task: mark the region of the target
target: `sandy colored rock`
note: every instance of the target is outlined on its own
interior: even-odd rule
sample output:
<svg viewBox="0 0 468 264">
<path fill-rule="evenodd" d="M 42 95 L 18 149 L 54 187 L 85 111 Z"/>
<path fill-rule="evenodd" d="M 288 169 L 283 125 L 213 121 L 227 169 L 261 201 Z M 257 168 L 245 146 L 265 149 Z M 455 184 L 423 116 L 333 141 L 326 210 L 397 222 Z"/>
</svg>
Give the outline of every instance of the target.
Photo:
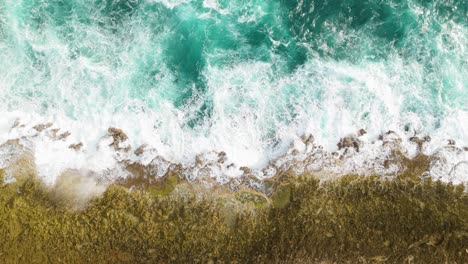
<svg viewBox="0 0 468 264">
<path fill-rule="evenodd" d="M 49 128 L 52 127 L 53 124 L 51 123 L 46 123 L 44 124 L 39 124 L 34 126 L 33 129 L 34 129 L 39 132 L 45 131 L 44 130 Z"/>
<path fill-rule="evenodd" d="M 80 142 L 80 143 L 73 144 L 69 145 L 69 148 L 77 151 L 81 150 L 82 146 L 83 148 L 83 143 Z"/>
<path fill-rule="evenodd" d="M 127 146 L 123 148 L 120 145 L 128 139 L 128 136 L 120 129 L 112 127 L 111 126 L 108 130 L 108 134 L 113 138 L 113 143 L 110 145 L 113 146 L 115 150 L 120 151 L 118 150 L 123 150 L 124 152 L 128 152 L 131 150 L 131 146 Z"/>
</svg>

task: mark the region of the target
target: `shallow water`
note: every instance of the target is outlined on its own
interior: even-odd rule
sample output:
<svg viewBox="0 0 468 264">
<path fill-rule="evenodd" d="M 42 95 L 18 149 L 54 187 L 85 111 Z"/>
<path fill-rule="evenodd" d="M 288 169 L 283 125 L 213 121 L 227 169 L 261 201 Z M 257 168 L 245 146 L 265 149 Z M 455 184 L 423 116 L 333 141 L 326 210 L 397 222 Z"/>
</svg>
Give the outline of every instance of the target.
<svg viewBox="0 0 468 264">
<path fill-rule="evenodd" d="M 405 138 L 428 135 L 433 137 L 427 152 L 435 152 L 452 138 L 461 147 L 468 145 L 468 33 L 467 6 L 464 1 L 369 0 L 337 1 L 273 1 L 109 0 L 26 0 L 20 1 L 0 0 L 0 142 L 21 137 L 34 149 L 39 174 L 50 183 L 66 168 L 102 171 L 115 167 L 119 158 L 102 138 L 111 126 L 121 128 L 129 136 L 129 143 L 135 148 L 145 143 L 153 149 L 146 159 L 162 156 L 173 163 L 193 163 L 197 154 L 223 150 L 235 168 L 212 173 L 234 177 L 240 174 L 239 167 L 263 168 L 270 161 L 286 153 L 291 143 L 304 134 L 313 133 L 318 144 L 333 152 L 340 138 L 363 128 L 368 132 L 367 139 L 370 143 L 387 130 L 396 131 Z M 61 140 L 50 140 L 44 132 L 38 133 L 32 126 L 50 122 L 62 132 L 70 131 L 71 135 Z M 78 152 L 69 149 L 68 145 L 83 142 L 84 148 Z M 467 159 L 466 153 L 456 158 L 456 163 Z M 133 154 L 126 158 L 138 160 Z"/>
</svg>

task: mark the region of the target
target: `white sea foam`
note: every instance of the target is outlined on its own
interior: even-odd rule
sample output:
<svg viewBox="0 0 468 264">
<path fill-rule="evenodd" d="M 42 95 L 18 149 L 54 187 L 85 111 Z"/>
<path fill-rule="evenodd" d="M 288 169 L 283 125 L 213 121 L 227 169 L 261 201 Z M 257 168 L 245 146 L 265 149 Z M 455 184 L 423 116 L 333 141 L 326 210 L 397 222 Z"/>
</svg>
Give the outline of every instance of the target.
<svg viewBox="0 0 468 264">
<path fill-rule="evenodd" d="M 435 41 L 439 55 L 433 63 L 441 70 L 437 74 L 425 70 L 422 62 L 405 60 L 395 51 L 391 51 L 386 59 L 351 62 L 321 57 L 310 51 L 307 62 L 288 74 L 274 69 L 285 62 L 281 56 L 272 54 L 271 62 L 251 60 L 220 65 L 209 61 L 216 59 L 216 54 L 207 55 L 207 65 L 202 74 L 206 81 L 206 92 L 192 97 L 192 103 L 175 108 L 173 99 L 180 91 L 174 82 L 177 78 L 163 61 L 164 40 L 173 33 L 174 28 L 161 28 L 155 36 L 153 28 L 136 19 L 126 23 L 117 29 L 123 37 L 117 38 L 112 30 L 99 27 L 97 22 L 84 26 L 78 23 L 75 30 L 86 36 L 80 46 L 61 40 L 54 29 L 45 25 L 40 30 L 29 28 L 12 15 L 17 6 L 10 0 L 0 21 L 9 25 L 15 44 L 0 42 L 0 144 L 12 139 L 18 139 L 33 150 L 39 175 L 51 185 L 65 169 L 90 170 L 102 175 L 119 174 L 115 177 L 127 175 L 119 167 L 122 162 L 129 160 L 149 165 L 154 161 L 161 164 L 157 174 L 163 174 L 169 166 L 164 160 L 194 167 L 197 156 L 204 155 L 205 164 L 210 164 L 210 175 L 222 181 L 242 175 L 241 166 L 252 167 L 262 178 L 273 175 L 276 169 L 271 167 L 272 162 L 279 159 L 293 160 L 292 156 L 284 157 L 292 147 L 302 153 L 319 156 L 321 151 L 313 152 L 301 143 L 300 136 L 313 133 L 317 143 L 329 152 L 336 151 L 339 139 L 363 128 L 367 131 L 360 151 L 344 162 L 342 170 L 330 167 L 336 171 L 365 173 L 375 164 L 377 172 L 384 173 L 380 163 L 369 162 L 376 159 L 383 160 L 388 154 L 378 141 L 378 137 L 389 130 L 401 135 L 404 152 L 412 158 L 418 153 L 416 145 L 408 140 L 412 136 L 431 136 L 431 142 L 424 146 L 423 153 L 441 156 L 429 172 L 435 178 L 455 182 L 468 182 L 466 151 L 444 148 L 450 139 L 455 141 L 458 147 L 468 146 L 468 110 L 466 106 L 468 75 L 466 64 L 467 28 L 452 22 L 440 23 L 442 33 Z M 141 156 L 116 150 L 111 145 L 113 139 L 106 135 L 109 127 L 121 128 L 128 136 L 128 143 L 135 149 L 143 144 L 147 144 L 146 150 Z M 212 116 L 194 128 L 187 127 L 187 122 L 206 100 L 212 104 Z M 250 4 L 236 22 L 250 24 L 268 13 L 261 5 Z M 355 32 L 344 32 L 330 25 L 339 42 L 351 37 L 364 40 L 366 36 Z M 204 1 L 203 15 L 209 9 L 226 15 L 226 6 L 221 7 L 217 1 Z M 172 9 L 191 0 L 152 0 Z M 445 81 L 452 84 L 453 90 L 443 90 L 442 85 L 434 85 L 438 91 L 431 91 L 426 85 Z M 156 82 L 149 89 L 140 91 L 139 82 L 148 77 Z M 148 65 L 156 69 L 154 76 L 142 76 L 137 72 Z M 269 29 L 269 38 L 275 48 L 289 45 L 273 38 L 273 29 Z M 310 165 L 313 169 L 329 166 L 325 158 Z M 69 136 L 58 140 L 50 135 L 55 128 L 59 134 L 70 132 Z M 227 160 L 218 165 L 216 153 L 225 152 Z M 39 133 L 33 126 L 48 123 L 53 125 Z M 68 146 L 82 142 L 83 146 L 78 152 Z M 29 50 L 34 53 L 35 63 L 26 54 Z M 3 155 L 0 165 L 5 166 L 8 155 Z M 431 16 L 421 11 L 422 21 Z M 82 54 L 72 49 L 77 47 L 83 49 Z M 182 11 L 195 17 L 190 9 Z M 325 41 L 322 50 L 327 50 Z M 149 53 L 152 59 L 146 62 Z M 437 93 L 436 99 L 431 95 Z"/>
<path fill-rule="evenodd" d="M 250 62 L 224 68 L 209 67 L 205 73 L 213 100 L 213 118 L 210 123 L 196 131 L 184 126 L 186 112 L 175 108 L 170 104 L 163 104 L 158 111 L 146 109 L 143 113 L 126 110 L 111 112 L 104 110 L 93 116 L 76 120 L 68 118 L 60 111 L 45 115 L 21 111 L 2 111 L 0 138 L 2 143 L 8 140 L 26 137 L 35 157 L 39 175 L 49 184 L 55 182 L 56 177 L 67 169 L 91 170 L 102 174 L 118 166 L 119 162 L 127 159 L 149 164 L 157 155 L 173 163 L 193 164 L 197 155 L 214 151 L 227 153 L 226 165 L 234 162 L 234 166 L 211 166 L 211 175 L 221 181 L 241 175 L 240 166 L 247 166 L 260 171 L 267 166 L 269 162 L 282 156 L 293 146 L 303 152 L 305 147 L 298 141 L 301 135 L 312 133 L 316 139 L 316 143 L 324 146 L 327 151 L 335 151 L 340 138 L 363 128 L 369 133 L 362 140 L 364 144 L 360 152 L 346 162 L 344 172 L 355 172 L 364 173 L 372 168 L 366 162 L 380 156 L 386 157 L 381 145 L 371 144 L 384 132 L 392 130 L 407 138 L 401 143 L 410 157 L 416 155 L 416 146 L 407 139 L 415 135 L 430 135 L 433 140 L 422 150 L 427 154 L 436 154 L 442 157 L 429 172 L 436 178 L 454 182 L 466 182 L 466 151 L 439 150 L 452 138 L 459 146 L 467 146 L 467 112 L 457 111 L 441 120 L 439 129 L 431 129 L 431 117 L 401 112 L 404 102 L 400 94 L 410 91 L 402 83 L 401 75 L 391 75 L 398 69 L 409 67 L 413 73 L 417 72 L 417 65 L 404 66 L 397 60 L 386 64 L 379 63 L 356 66 L 330 61 L 312 61 L 290 76 L 274 77 L 269 64 L 261 62 Z M 138 157 L 132 153 L 117 152 L 111 147 L 112 139 L 106 136 L 108 127 L 118 127 L 128 135 L 130 144 L 134 149 L 143 144 L 148 145 L 146 154 Z M 284 122 L 283 110 L 291 97 L 297 105 L 298 115 L 290 122 Z M 58 134 L 69 131 L 71 135 L 59 141 L 50 136 L 53 129 L 59 129 Z M 54 124 L 40 133 L 34 126 L 48 123 Z M 79 151 L 71 150 L 69 146 L 81 142 L 85 146 Z M 407 123 L 411 124 L 412 130 L 407 132 L 404 128 Z M 368 111 L 368 118 L 358 118 Z M 264 176 L 268 176 L 268 170 L 263 170 Z M 209 155 L 208 160 L 217 160 Z"/>
</svg>

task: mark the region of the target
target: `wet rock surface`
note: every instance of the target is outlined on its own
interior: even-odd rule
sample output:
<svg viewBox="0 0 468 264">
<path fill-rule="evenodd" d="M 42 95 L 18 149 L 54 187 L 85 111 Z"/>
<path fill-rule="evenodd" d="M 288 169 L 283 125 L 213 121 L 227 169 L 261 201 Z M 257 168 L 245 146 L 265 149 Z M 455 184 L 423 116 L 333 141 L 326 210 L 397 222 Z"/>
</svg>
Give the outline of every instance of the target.
<svg viewBox="0 0 468 264">
<path fill-rule="evenodd" d="M 113 138 L 113 143 L 112 141 L 111 146 L 113 146 L 116 151 L 121 151 L 128 152 L 131 150 L 131 146 L 129 145 L 125 145 L 126 142 L 128 138 L 128 136 L 120 129 L 112 127 L 111 126 L 108 130 L 108 134 Z"/>
<path fill-rule="evenodd" d="M 77 151 L 81 150 L 82 146 L 83 148 L 83 143 L 80 142 L 80 143 L 73 144 L 69 145 L 69 148 Z"/>
</svg>

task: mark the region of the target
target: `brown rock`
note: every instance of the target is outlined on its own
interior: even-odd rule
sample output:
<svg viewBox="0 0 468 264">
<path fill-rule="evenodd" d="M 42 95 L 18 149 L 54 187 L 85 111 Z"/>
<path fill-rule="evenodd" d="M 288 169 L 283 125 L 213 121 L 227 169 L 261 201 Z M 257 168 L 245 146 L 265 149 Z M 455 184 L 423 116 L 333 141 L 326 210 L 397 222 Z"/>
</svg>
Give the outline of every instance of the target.
<svg viewBox="0 0 468 264">
<path fill-rule="evenodd" d="M 128 146 L 122 149 L 121 147 L 120 150 L 122 150 L 127 153 L 131 151 L 131 146 Z"/>
<path fill-rule="evenodd" d="M 50 128 L 53 124 L 51 123 L 48 123 L 44 124 L 39 124 L 33 127 L 33 129 L 34 129 L 39 132 L 41 132 L 45 130 L 46 129 Z"/>
<path fill-rule="evenodd" d="M 113 142 L 110 146 L 114 146 L 115 150 L 121 150 L 120 145 L 120 144 L 128 139 L 128 137 L 121 129 L 110 127 L 108 130 L 108 134 L 113 137 Z M 129 146 L 123 149 L 125 152 L 129 152 L 131 149 L 131 147 Z"/>
<path fill-rule="evenodd" d="M 218 163 L 223 163 L 227 161 L 227 155 L 224 151 L 220 151 L 222 152 L 218 153 Z"/>
<path fill-rule="evenodd" d="M 135 155 L 140 156 L 142 154 L 143 154 L 144 151 L 148 145 L 146 144 L 144 144 L 142 145 L 135 150 L 134 153 Z"/>
<path fill-rule="evenodd" d="M 418 137 L 414 136 L 415 137 L 411 137 L 409 140 L 412 142 L 416 143 L 417 145 L 418 151 L 421 151 L 422 145 L 425 142 Z"/>
<path fill-rule="evenodd" d="M 204 161 L 204 158 L 202 154 L 198 154 L 197 156 L 196 154 L 195 161 L 195 165 L 199 166 L 203 165 Z"/>
<path fill-rule="evenodd" d="M 302 140 L 304 144 L 309 145 L 309 144 L 313 144 L 314 140 L 315 140 L 313 135 L 311 134 L 308 136 L 304 135 L 301 137 L 301 141 Z"/>
<path fill-rule="evenodd" d="M 347 148 L 349 147 L 353 147 L 353 139 L 350 137 L 344 137 L 346 138 L 342 138 L 338 144 L 339 149 Z"/>
<path fill-rule="evenodd" d="M 359 151 L 359 142 L 356 138 L 350 137 L 345 137 L 340 140 L 340 141 L 337 145 L 340 150 L 346 148 L 355 148 L 358 153 Z"/>
<path fill-rule="evenodd" d="M 83 143 L 79 142 L 81 143 L 73 144 L 69 145 L 69 148 L 72 149 L 73 149 L 77 151 L 79 150 L 83 147 Z"/>
<path fill-rule="evenodd" d="M 71 135 L 71 133 L 67 131 L 63 133 L 59 135 L 58 135 L 57 139 L 60 140 L 66 139 L 67 137 Z"/>
<path fill-rule="evenodd" d="M 239 168 L 241 169 L 239 170 L 242 170 L 244 174 L 248 174 L 251 173 L 251 169 L 248 167 L 244 166 Z"/>
<path fill-rule="evenodd" d="M 128 136 L 120 129 L 112 127 L 111 126 L 108 130 L 109 135 L 111 135 L 114 139 L 114 141 L 118 140 L 124 142 L 122 141 L 126 141 L 128 138 Z"/>
<path fill-rule="evenodd" d="M 360 129 L 358 132 L 358 136 L 362 136 L 368 133 L 367 132 L 367 131 L 363 129 Z"/>
</svg>

